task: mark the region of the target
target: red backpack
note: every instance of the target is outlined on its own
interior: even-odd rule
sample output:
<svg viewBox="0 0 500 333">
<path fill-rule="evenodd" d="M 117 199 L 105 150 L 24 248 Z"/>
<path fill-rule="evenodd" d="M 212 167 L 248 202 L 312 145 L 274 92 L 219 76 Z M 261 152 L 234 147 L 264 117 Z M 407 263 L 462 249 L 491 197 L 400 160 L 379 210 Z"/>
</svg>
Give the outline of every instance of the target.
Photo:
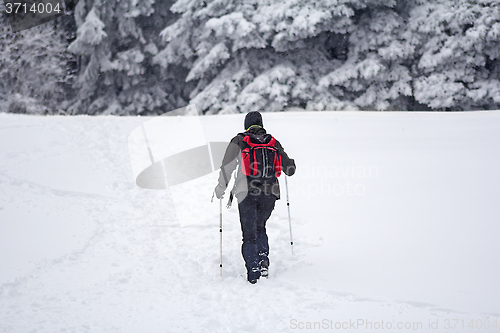
<svg viewBox="0 0 500 333">
<path fill-rule="evenodd" d="M 249 133 L 246 134 L 242 141 L 243 145 L 242 154 L 241 166 L 243 174 L 255 180 L 262 182 L 272 180 L 281 175 L 282 165 L 281 156 L 278 150 L 275 146 L 276 142 L 275 138 L 268 134 L 262 136 Z"/>
</svg>

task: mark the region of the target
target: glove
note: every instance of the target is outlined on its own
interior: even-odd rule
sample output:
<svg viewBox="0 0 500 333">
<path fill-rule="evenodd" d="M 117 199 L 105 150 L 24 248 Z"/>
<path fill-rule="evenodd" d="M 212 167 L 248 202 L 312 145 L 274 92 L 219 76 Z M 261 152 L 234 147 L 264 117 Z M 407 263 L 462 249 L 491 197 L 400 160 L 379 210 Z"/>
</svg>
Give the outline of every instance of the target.
<svg viewBox="0 0 500 333">
<path fill-rule="evenodd" d="M 215 188 L 214 190 L 215 194 L 215 195 L 217 198 L 218 199 L 222 199 L 225 191 L 225 189 L 223 189 L 220 185 L 219 183 Z"/>
</svg>

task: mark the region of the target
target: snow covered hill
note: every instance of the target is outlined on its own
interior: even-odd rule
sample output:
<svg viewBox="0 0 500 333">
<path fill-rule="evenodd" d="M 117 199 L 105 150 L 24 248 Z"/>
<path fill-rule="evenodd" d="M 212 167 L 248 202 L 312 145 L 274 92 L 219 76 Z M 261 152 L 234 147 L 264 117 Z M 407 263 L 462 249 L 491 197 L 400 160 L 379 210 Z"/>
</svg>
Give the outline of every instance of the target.
<svg viewBox="0 0 500 333">
<path fill-rule="evenodd" d="M 241 237 L 236 205 L 230 210 L 224 209 L 224 278 L 219 277 L 219 229 L 218 202 L 209 203 L 217 175 L 213 173 L 183 186 L 190 194 L 182 205 L 196 216 L 191 221 L 178 221 L 173 195 L 176 190 L 148 190 L 136 187 L 128 144 L 129 134 L 151 117 L 44 117 L 0 114 L 0 332 L 201 332 L 390 331 L 460 332 L 469 330 L 494 332 L 500 330 L 500 205 L 500 112 L 438 113 L 289 112 L 263 114 L 265 128 L 278 138 L 298 166 L 296 175 L 288 179 L 295 255 L 291 255 L 286 200 L 279 201 L 268 223 L 271 265 L 269 279 L 250 286 L 242 276 L 245 271 L 240 253 Z M 242 128 L 244 115 L 208 116 L 201 119 L 206 135 L 228 140 Z M 284 179 L 280 179 L 284 199 L 285 195 Z"/>
</svg>

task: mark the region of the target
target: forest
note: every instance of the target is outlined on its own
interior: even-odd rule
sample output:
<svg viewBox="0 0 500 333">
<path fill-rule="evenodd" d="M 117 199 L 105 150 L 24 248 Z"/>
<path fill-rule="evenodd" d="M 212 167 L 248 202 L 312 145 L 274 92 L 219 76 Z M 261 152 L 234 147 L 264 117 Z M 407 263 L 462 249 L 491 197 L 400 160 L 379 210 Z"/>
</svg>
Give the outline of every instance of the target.
<svg viewBox="0 0 500 333">
<path fill-rule="evenodd" d="M 13 33 L 4 4 L 0 2 L 0 112 L 75 115 L 152 115 L 161 114 L 192 104 L 203 114 L 226 114 L 253 111 L 280 111 L 298 108 L 313 111 L 359 110 L 396 111 L 459 111 L 500 109 L 500 2 L 495 0 L 179 0 L 81 0 L 61 17 L 39 26 Z"/>
</svg>

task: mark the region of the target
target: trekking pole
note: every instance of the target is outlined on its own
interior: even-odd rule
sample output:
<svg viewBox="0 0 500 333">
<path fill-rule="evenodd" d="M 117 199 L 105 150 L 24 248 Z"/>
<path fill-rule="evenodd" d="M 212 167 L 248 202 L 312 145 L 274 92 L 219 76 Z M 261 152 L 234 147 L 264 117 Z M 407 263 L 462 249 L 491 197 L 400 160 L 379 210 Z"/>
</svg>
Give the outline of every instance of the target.
<svg viewBox="0 0 500 333">
<path fill-rule="evenodd" d="M 222 198 L 220 198 L 220 234 L 220 275 L 222 279 Z"/>
<path fill-rule="evenodd" d="M 287 176 L 285 175 L 286 192 L 287 196 L 287 202 L 288 214 L 289 222 L 290 236 L 290 240 L 292 255 L 294 254 L 293 249 L 293 241 L 292 234 L 291 221 L 290 210 L 289 197 L 287 180 Z"/>
</svg>

